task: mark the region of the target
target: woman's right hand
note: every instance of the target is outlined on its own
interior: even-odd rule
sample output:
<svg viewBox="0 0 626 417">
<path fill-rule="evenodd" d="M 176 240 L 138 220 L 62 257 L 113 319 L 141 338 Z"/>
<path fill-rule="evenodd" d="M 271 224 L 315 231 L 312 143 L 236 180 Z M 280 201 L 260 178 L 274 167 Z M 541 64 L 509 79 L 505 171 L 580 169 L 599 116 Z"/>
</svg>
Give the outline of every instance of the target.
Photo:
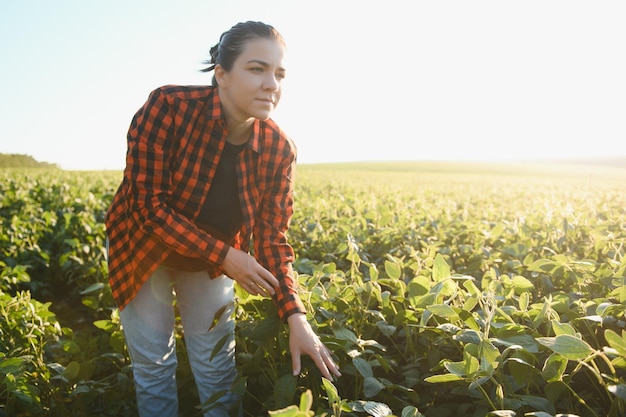
<svg viewBox="0 0 626 417">
<path fill-rule="evenodd" d="M 231 247 L 228 252 L 222 266 L 228 277 L 234 280 L 251 295 L 256 295 L 271 296 L 275 294 L 275 289 L 279 284 L 278 280 L 266 269 L 258 263 L 254 257 L 247 253 Z"/>
</svg>

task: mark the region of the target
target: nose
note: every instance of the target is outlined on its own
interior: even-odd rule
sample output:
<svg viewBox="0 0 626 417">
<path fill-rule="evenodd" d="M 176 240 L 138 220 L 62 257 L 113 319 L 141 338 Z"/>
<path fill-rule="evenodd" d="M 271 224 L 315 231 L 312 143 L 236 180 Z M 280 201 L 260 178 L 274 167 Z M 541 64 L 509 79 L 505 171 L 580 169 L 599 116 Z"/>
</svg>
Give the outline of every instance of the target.
<svg viewBox="0 0 626 417">
<path fill-rule="evenodd" d="M 264 89 L 268 90 L 269 91 L 276 91 L 278 90 L 280 86 L 280 82 L 278 78 L 273 74 L 268 74 L 268 75 L 265 79 L 263 85 Z"/>
</svg>

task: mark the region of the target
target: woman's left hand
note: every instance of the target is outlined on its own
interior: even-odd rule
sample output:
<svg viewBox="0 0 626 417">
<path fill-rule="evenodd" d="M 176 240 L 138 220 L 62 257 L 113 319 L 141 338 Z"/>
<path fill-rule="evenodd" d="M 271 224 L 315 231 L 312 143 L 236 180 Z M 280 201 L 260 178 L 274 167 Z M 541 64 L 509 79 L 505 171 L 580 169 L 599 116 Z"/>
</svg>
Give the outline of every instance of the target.
<svg viewBox="0 0 626 417">
<path fill-rule="evenodd" d="M 293 375 L 296 376 L 301 373 L 301 354 L 307 354 L 312 359 L 325 378 L 331 381 L 333 380 L 331 374 L 337 377 L 341 376 L 339 369 L 332 357 L 330 350 L 323 344 L 315 333 L 306 319 L 306 315 L 301 313 L 289 316 L 287 320 L 289 325 L 290 330 L 289 341 L 292 358 L 292 363 Z"/>
</svg>

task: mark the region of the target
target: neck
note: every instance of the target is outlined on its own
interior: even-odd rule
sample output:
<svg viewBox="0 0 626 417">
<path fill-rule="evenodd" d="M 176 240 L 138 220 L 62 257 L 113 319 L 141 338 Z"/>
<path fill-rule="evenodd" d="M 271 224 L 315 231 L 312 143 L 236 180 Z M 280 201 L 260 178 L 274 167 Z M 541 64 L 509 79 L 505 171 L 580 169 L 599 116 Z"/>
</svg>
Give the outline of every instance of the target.
<svg viewBox="0 0 626 417">
<path fill-rule="evenodd" d="M 243 122 L 236 122 L 227 119 L 227 123 L 228 133 L 226 140 L 230 143 L 235 145 L 239 145 L 245 143 L 249 140 L 253 127 L 254 119 L 250 119 Z"/>
</svg>

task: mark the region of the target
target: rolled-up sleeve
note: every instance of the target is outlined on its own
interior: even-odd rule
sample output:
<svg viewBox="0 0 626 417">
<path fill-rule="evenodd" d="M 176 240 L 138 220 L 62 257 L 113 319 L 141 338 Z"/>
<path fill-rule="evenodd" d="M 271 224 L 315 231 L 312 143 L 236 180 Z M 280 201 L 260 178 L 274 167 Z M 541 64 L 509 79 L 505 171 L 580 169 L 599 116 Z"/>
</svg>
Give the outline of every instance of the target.
<svg viewBox="0 0 626 417">
<path fill-rule="evenodd" d="M 296 165 L 295 160 L 295 153 L 291 153 L 288 158 L 283 160 L 274 176 L 271 184 L 262 199 L 254 234 L 255 252 L 260 263 L 267 269 L 275 275 L 279 282 L 279 286 L 275 295 L 274 300 L 278 307 L 279 316 L 283 320 L 293 314 L 306 312 L 302 302 L 298 295 L 298 285 L 295 280 L 292 265 L 294 258 L 294 252 L 287 239 L 287 232 L 294 208 L 294 185 Z"/>
</svg>

